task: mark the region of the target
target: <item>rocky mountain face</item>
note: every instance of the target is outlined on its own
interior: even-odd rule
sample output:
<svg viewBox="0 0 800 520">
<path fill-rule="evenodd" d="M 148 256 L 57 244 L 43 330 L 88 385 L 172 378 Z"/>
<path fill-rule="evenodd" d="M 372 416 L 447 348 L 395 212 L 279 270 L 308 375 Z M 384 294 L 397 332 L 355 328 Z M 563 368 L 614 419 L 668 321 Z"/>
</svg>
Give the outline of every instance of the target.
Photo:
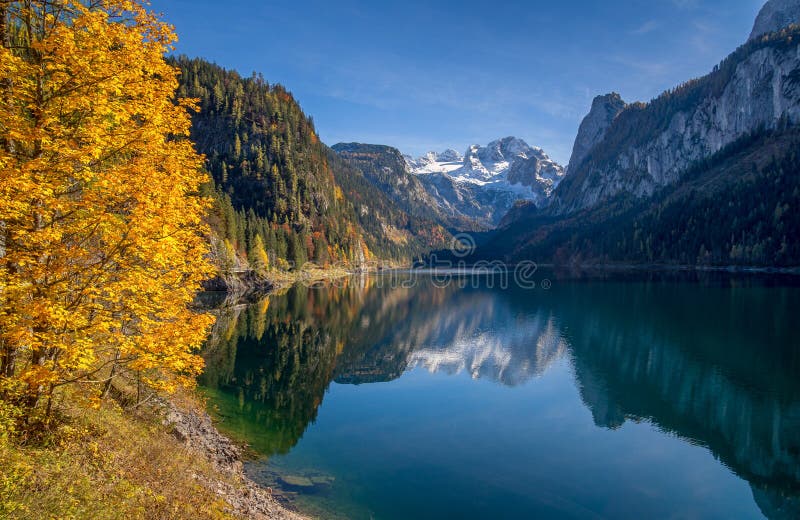
<svg viewBox="0 0 800 520">
<path fill-rule="evenodd" d="M 418 178 L 432 198 L 439 210 L 462 223 L 453 229 L 461 231 L 479 231 L 494 228 L 506 212 L 514 203 L 517 199 L 516 195 L 509 191 L 487 189 L 477 184 L 466 182 L 459 182 L 446 173 L 430 173 Z"/>
<path fill-rule="evenodd" d="M 336 153 L 364 172 L 365 176 L 411 215 L 430 219 L 452 230 L 482 230 L 495 227 L 518 200 L 528 200 L 538 205 L 544 204 L 565 174 L 563 168 L 549 158 L 543 150 L 530 146 L 521 139 L 510 137 L 495 141 L 484 147 L 476 145 L 470 146 L 464 155 L 450 149 L 440 153 L 430 152 L 417 159 L 402 155 L 397 149 L 386 146 L 355 143 L 342 143 L 332 146 Z"/>
<path fill-rule="evenodd" d="M 800 121 L 800 43 L 797 29 L 788 30 L 750 41 L 725 60 L 708 76 L 688 82 L 647 104 L 636 103 L 628 106 L 617 115 L 603 136 L 582 161 L 574 161 L 566 178 L 554 195 L 549 210 L 551 214 L 562 215 L 593 207 L 623 194 L 639 199 L 647 198 L 663 187 L 677 183 L 691 166 L 710 157 L 735 141 L 755 132 L 778 127 L 782 121 L 794 123 Z"/>
<path fill-rule="evenodd" d="M 564 175 L 564 168 L 554 161 L 540 148 L 530 146 L 523 140 L 513 137 L 507 137 L 492 142 L 485 146 L 471 145 L 463 155 L 451 150 L 440 153 L 431 152 L 417 159 L 406 156 L 407 170 L 421 181 L 436 200 L 439 206 L 488 227 L 495 227 L 517 201 L 524 200 L 531 201 L 538 206 L 544 205 Z"/>
<path fill-rule="evenodd" d="M 792 24 L 800 23 L 800 0 L 770 0 L 764 5 L 757 18 L 750 36 L 750 40 L 756 39 L 762 35 L 778 31 Z"/>
<path fill-rule="evenodd" d="M 451 149 L 439 154 L 431 152 L 415 160 L 406 155 L 406 161 L 409 171 L 418 176 L 433 174 L 445 174 L 457 182 L 474 184 L 491 189 L 519 192 L 520 198 L 545 199 L 565 174 L 563 168 L 554 161 L 540 148 L 531 146 L 521 139 L 513 137 L 507 137 L 492 142 L 485 146 L 471 145 L 463 156 Z"/>
<path fill-rule="evenodd" d="M 627 106 L 618 93 L 613 93 L 602 96 L 597 96 L 593 101 L 590 112 L 583 120 L 579 128 L 568 167 L 567 172 L 575 170 L 586 158 L 592 149 L 604 139 L 607 131 L 615 119 Z"/>
<path fill-rule="evenodd" d="M 405 159 L 397 149 L 388 146 L 357 143 L 338 143 L 331 148 L 338 156 L 363 173 L 364 177 L 393 201 L 396 205 L 413 218 L 429 220 L 450 229 L 472 229 L 473 225 L 471 218 L 449 206 L 440 202 L 437 191 L 431 189 L 429 185 L 408 171 Z"/>
<path fill-rule="evenodd" d="M 547 207 L 518 202 L 501 223 L 498 231 L 482 239 L 472 261 L 501 258 L 512 262 L 530 258 L 541 262 L 591 264 L 603 263 L 794 267 L 800 264 L 800 243 L 792 237 L 800 236 L 800 216 L 789 209 L 800 206 L 800 83 L 800 26 L 781 27 L 794 19 L 797 2 L 770 1 L 761 12 L 752 38 L 717 66 L 709 75 L 680 85 L 646 104 L 636 103 L 624 106 L 616 97 L 599 97 L 581 127 L 567 174 L 555 190 Z"/>
</svg>

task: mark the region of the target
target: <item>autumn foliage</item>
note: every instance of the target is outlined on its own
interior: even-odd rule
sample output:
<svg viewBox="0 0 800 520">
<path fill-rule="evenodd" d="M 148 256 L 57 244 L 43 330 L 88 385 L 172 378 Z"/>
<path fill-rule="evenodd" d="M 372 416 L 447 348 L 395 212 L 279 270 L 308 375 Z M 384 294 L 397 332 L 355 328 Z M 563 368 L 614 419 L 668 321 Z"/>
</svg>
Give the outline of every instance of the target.
<svg viewBox="0 0 800 520">
<path fill-rule="evenodd" d="M 32 416 L 37 411 L 48 412 L 54 395 L 67 385 L 94 399 L 117 383 L 140 388 L 170 389 L 193 381 L 203 362 L 192 351 L 202 342 L 211 319 L 188 308 L 202 279 L 210 275 L 203 217 L 207 202 L 196 194 L 205 177 L 201 172 L 202 161 L 188 138 L 192 101 L 175 99 L 178 72 L 163 60 L 175 38 L 172 30 L 136 1 L 122 0 L 0 1 L 0 173 L 0 396 Z"/>
</svg>

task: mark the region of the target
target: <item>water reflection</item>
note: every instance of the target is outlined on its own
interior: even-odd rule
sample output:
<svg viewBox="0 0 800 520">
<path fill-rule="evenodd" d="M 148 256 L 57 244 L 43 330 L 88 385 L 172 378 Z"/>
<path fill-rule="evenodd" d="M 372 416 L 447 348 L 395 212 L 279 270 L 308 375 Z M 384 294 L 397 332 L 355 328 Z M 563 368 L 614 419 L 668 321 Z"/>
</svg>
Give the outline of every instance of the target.
<svg viewBox="0 0 800 520">
<path fill-rule="evenodd" d="M 795 313 L 800 303 L 797 289 L 730 280 L 701 284 L 667 280 L 559 280 L 550 292 L 480 288 L 438 287 L 423 278 L 413 287 L 401 287 L 376 278 L 358 278 L 330 289 L 295 288 L 251 306 L 225 309 L 206 347 L 207 370 L 200 383 L 212 392 L 222 418 L 263 455 L 287 454 L 314 420 L 330 383 L 360 384 L 392 381 L 413 367 L 450 374 L 464 373 L 514 388 L 544 373 L 554 362 L 566 356 L 570 360 L 580 394 L 598 427 L 616 429 L 627 421 L 649 421 L 665 432 L 706 447 L 721 461 L 750 483 L 755 501 L 768 518 L 799 518 L 800 512 L 800 346 Z"/>
</svg>

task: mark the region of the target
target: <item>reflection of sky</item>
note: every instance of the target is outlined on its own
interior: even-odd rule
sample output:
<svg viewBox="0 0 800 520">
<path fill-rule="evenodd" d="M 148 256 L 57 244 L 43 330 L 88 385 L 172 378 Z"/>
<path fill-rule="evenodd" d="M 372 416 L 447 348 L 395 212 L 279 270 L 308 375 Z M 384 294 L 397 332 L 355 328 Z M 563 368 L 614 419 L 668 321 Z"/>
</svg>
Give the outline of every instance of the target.
<svg viewBox="0 0 800 520">
<path fill-rule="evenodd" d="M 335 476 L 337 484 L 325 500 L 347 510 L 355 518 L 366 518 L 369 510 L 378 518 L 664 518 L 692 513 L 699 518 L 761 518 L 746 482 L 736 477 L 704 448 L 693 446 L 646 423 L 629 422 L 617 431 L 596 427 L 576 388 L 570 363 L 564 358 L 553 363 L 541 379 L 511 388 L 485 379 L 473 380 L 468 373 L 453 376 L 442 373 L 433 374 L 422 368 L 407 371 L 401 378 L 388 383 L 355 386 L 332 384 L 315 423 L 310 425 L 299 445 L 287 456 L 274 459 L 289 473 L 312 467 Z"/>
</svg>

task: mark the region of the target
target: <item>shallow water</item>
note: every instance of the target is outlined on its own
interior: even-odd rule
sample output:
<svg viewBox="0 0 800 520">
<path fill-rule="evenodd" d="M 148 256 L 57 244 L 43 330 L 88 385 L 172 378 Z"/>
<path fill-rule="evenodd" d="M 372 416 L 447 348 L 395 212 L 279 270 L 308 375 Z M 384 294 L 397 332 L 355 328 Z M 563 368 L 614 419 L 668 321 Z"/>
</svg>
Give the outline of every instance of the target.
<svg viewBox="0 0 800 520">
<path fill-rule="evenodd" d="M 356 278 L 316 288 L 297 287 L 253 305 L 225 311 L 206 347 L 207 370 L 201 381 L 223 430 L 249 443 L 261 457 L 247 465 L 250 476 L 288 494 L 300 509 L 326 517 L 394 519 L 418 518 L 800 518 L 800 292 L 795 279 L 707 273 L 640 274 L 588 276 L 550 275 L 550 289 L 522 289 L 493 278 L 457 278 L 446 284 L 428 276 L 398 275 Z"/>
</svg>

